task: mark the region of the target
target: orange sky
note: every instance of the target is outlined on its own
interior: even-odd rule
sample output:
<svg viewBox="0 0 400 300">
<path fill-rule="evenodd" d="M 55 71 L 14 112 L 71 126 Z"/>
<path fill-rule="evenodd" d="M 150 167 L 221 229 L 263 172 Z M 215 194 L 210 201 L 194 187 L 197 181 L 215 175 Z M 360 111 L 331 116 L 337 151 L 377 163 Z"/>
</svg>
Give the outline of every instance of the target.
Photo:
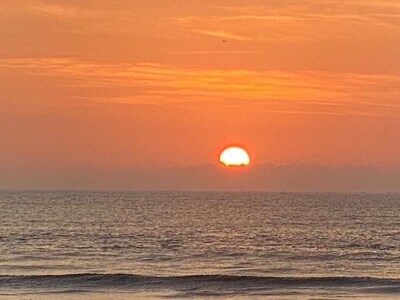
<svg viewBox="0 0 400 300">
<path fill-rule="evenodd" d="M 400 0 L 357 0 L 351 1 L 321 0 L 212 0 L 192 1 L 152 0 L 75 1 L 5 0 L 0 3 L 0 169 L 9 170 L 20 169 L 82 167 L 110 170 L 148 167 L 183 166 L 213 163 L 222 146 L 233 143 L 247 146 L 255 163 L 291 164 L 299 162 L 332 166 L 369 165 L 387 167 L 400 166 Z"/>
</svg>

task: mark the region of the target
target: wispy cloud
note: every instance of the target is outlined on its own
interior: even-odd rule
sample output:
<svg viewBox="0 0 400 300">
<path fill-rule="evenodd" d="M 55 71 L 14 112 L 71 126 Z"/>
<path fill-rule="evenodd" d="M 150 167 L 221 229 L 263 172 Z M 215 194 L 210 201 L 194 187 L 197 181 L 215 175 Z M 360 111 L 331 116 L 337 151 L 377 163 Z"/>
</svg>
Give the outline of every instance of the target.
<svg viewBox="0 0 400 300">
<path fill-rule="evenodd" d="M 400 34 L 400 4 L 396 1 L 355 1 L 349 2 L 334 0 L 330 1 L 311 1 L 303 2 L 285 1 L 264 5 L 255 5 L 219 6 L 220 13 L 212 15 L 196 15 L 181 17 L 177 19 L 182 25 L 206 32 L 212 28 L 213 33 L 223 28 L 230 28 L 231 35 L 246 36 L 246 40 L 269 40 L 282 41 L 308 38 L 312 39 L 318 36 L 327 37 L 340 37 L 343 31 L 358 32 L 360 25 L 365 30 L 366 26 L 370 30 L 391 30 Z"/>
<path fill-rule="evenodd" d="M 100 87 L 107 96 L 101 99 L 108 102 L 141 103 L 157 103 L 186 102 L 195 103 L 208 102 L 238 104 L 245 104 L 250 107 L 257 107 L 267 112 L 338 115 L 357 115 L 367 117 L 398 117 L 400 112 L 400 104 L 398 100 L 400 96 L 400 77 L 392 75 L 324 72 L 288 72 L 266 71 L 203 69 L 186 69 L 175 66 L 150 63 L 128 64 L 109 64 L 66 58 L 49 58 L 35 59 L 28 58 L 24 59 L 0 59 L 0 71 L 22 70 L 25 76 L 40 76 L 42 83 L 50 79 L 55 86 L 69 86 L 68 91 L 75 87 Z M 73 97 L 84 97 L 84 95 L 74 93 Z"/>
<path fill-rule="evenodd" d="M 45 3 L 38 1 L 28 1 L 28 6 L 27 4 L 26 9 L 36 12 L 55 17 L 70 18 L 75 18 L 82 15 L 84 11 L 65 5 Z"/>
<path fill-rule="evenodd" d="M 241 41 L 249 40 L 249 38 L 244 36 L 242 36 L 224 31 L 220 31 L 204 30 L 196 30 L 197 33 L 208 36 L 215 37 L 223 39 L 227 39 Z"/>
<path fill-rule="evenodd" d="M 241 50 L 225 50 L 217 51 L 213 50 L 207 51 L 208 50 L 203 51 L 199 50 L 201 51 L 192 50 L 194 51 L 176 51 L 172 52 L 172 54 L 179 55 L 200 55 L 219 54 L 223 55 L 228 54 L 259 54 L 263 53 L 261 51 Z"/>
</svg>

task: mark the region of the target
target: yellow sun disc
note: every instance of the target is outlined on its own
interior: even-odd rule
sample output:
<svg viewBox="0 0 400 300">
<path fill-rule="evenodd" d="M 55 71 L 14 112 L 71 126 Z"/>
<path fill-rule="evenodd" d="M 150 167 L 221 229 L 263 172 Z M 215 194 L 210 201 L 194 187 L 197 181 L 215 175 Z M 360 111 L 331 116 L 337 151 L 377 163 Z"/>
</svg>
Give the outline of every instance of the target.
<svg viewBox="0 0 400 300">
<path fill-rule="evenodd" d="M 239 147 L 229 147 L 222 152 L 220 156 L 219 161 L 226 166 L 246 166 L 250 164 L 250 158 L 247 152 L 243 149 Z"/>
</svg>

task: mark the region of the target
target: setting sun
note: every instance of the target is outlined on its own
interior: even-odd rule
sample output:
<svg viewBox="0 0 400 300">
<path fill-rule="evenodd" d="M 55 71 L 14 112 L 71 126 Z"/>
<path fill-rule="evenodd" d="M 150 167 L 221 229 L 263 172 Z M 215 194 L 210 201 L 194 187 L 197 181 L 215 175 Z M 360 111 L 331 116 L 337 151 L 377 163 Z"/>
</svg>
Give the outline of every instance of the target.
<svg viewBox="0 0 400 300">
<path fill-rule="evenodd" d="M 219 158 L 219 160 L 223 165 L 228 166 L 248 166 L 250 163 L 250 159 L 248 154 L 243 148 L 237 147 L 229 147 L 222 152 Z"/>
</svg>

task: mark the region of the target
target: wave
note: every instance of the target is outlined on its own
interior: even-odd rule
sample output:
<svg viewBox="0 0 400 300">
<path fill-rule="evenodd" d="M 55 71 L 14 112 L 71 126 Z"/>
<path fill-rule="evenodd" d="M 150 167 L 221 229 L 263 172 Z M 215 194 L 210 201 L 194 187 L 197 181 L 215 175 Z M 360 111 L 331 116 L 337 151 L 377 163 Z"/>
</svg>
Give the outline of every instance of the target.
<svg viewBox="0 0 400 300">
<path fill-rule="evenodd" d="M 369 292 L 390 293 L 400 293 L 400 278 L 347 277 L 277 277 L 218 275 L 161 276 L 147 276 L 128 274 L 89 274 L 41 275 L 6 275 L 0 276 L 0 287 L 14 290 L 27 289 L 35 289 L 54 292 L 62 290 L 66 291 L 77 290 L 81 292 L 88 291 L 103 291 L 112 289 L 125 290 L 168 290 L 196 294 L 207 293 L 211 294 L 236 293 L 255 291 L 289 290 L 306 288 L 329 289 L 340 287 L 357 290 L 364 289 Z"/>
</svg>

